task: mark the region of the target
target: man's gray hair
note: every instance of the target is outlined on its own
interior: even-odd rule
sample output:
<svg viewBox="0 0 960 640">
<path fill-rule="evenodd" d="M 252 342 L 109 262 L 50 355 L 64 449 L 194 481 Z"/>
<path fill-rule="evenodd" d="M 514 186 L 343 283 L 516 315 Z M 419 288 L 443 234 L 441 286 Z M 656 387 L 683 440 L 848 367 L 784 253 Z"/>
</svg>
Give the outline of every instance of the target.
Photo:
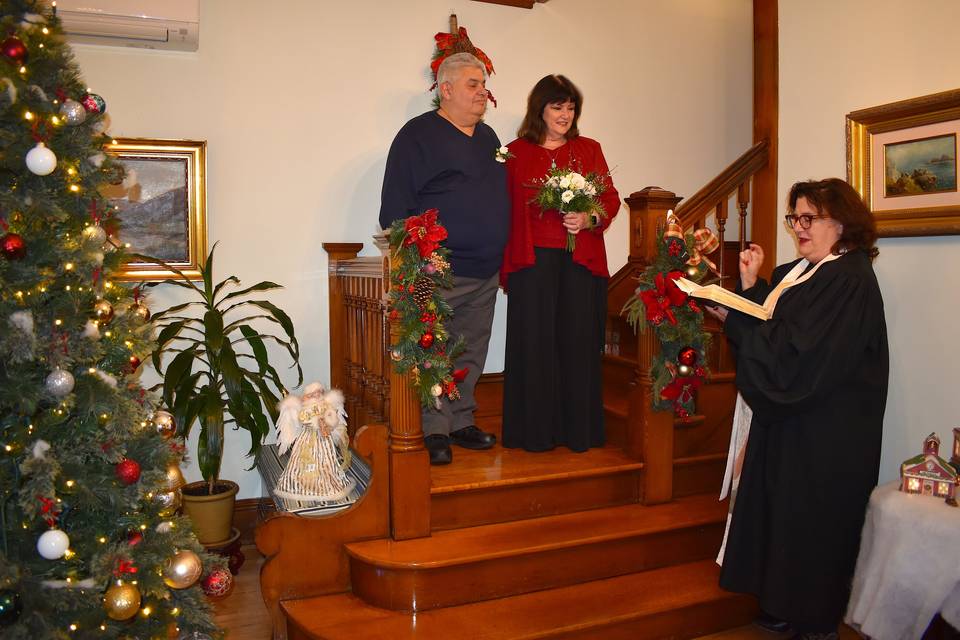
<svg viewBox="0 0 960 640">
<path fill-rule="evenodd" d="M 438 95 L 440 95 L 440 86 L 445 82 L 453 82 L 459 75 L 462 69 L 466 67 L 474 67 L 480 69 L 486 79 L 487 75 L 486 68 L 480 60 L 470 53 L 462 52 L 447 56 L 438 68 L 437 77 L 437 87 Z"/>
</svg>

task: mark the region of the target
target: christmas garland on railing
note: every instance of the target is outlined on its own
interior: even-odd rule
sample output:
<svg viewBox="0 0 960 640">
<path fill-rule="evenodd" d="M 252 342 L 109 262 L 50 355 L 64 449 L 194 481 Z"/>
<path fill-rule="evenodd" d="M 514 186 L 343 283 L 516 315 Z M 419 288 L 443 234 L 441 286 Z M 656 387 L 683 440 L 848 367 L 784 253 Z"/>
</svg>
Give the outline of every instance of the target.
<svg viewBox="0 0 960 640">
<path fill-rule="evenodd" d="M 392 321 L 399 323 L 400 331 L 396 342 L 391 345 L 391 357 L 398 373 L 412 373 L 412 383 L 424 407 L 439 408 L 441 396 L 453 400 L 460 398 L 457 384 L 465 378 L 467 369 L 453 371 L 453 360 L 463 351 L 463 340 L 459 337 L 451 343 L 443 323 L 452 315 L 452 310 L 439 293 L 439 289 L 453 287 L 453 275 L 448 260 L 449 250 L 439 244 L 447 237 L 447 231 L 437 220 L 438 211 L 432 208 L 421 215 L 395 221 L 390 229 L 391 265 L 389 301 L 389 316 Z"/>
<path fill-rule="evenodd" d="M 704 228 L 685 234 L 670 210 L 665 228 L 658 229 L 657 255 L 641 276 L 634 296 L 629 299 L 622 311 L 635 330 L 644 331 L 647 325 L 653 327 L 661 348 L 651 364 L 651 375 L 653 379 L 653 409 L 658 410 L 673 410 L 677 417 L 686 418 L 695 413 L 695 392 L 702 385 L 708 374 L 704 352 L 711 336 L 703 329 L 703 311 L 698 303 L 678 288 L 675 281 L 681 276 L 699 283 L 711 272 L 715 272 L 713 263 L 705 256 L 720 246 L 716 236 L 708 229 Z"/>
</svg>

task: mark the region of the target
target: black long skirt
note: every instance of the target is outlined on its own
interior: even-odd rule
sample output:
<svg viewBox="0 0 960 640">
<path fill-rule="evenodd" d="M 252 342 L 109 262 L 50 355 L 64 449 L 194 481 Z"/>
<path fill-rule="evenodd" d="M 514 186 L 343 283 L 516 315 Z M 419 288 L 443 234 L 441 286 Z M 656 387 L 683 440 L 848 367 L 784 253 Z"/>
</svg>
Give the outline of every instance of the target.
<svg viewBox="0 0 960 640">
<path fill-rule="evenodd" d="M 536 261 L 533 266 L 510 274 L 507 282 L 508 299 L 502 442 L 505 447 L 544 452 L 561 445 L 578 452 L 604 445 L 605 439 L 601 387 L 601 366 L 606 316 L 607 279 L 593 275 L 584 267 L 573 262 L 571 253 L 562 249 L 535 248 Z"/>
</svg>

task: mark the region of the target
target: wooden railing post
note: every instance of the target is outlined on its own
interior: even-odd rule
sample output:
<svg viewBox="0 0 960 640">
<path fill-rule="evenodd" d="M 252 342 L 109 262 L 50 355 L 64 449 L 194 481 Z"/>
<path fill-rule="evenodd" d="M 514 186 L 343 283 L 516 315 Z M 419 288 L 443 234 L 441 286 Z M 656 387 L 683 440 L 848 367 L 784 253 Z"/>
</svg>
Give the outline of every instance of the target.
<svg viewBox="0 0 960 640">
<path fill-rule="evenodd" d="M 391 526 L 392 537 L 397 540 L 430 536 L 430 472 L 429 457 L 424 445 L 421 421 L 421 404 L 411 384 L 410 374 L 398 374 L 391 365 L 390 370 L 389 451 Z M 376 242 L 383 255 L 383 295 L 385 300 L 390 286 L 390 250 L 382 235 Z M 398 339 L 400 330 L 399 321 L 390 321 L 390 339 L 387 349 Z"/>
<path fill-rule="evenodd" d="M 669 411 L 656 411 L 652 409 L 654 380 L 651 375 L 651 362 L 660 349 L 653 331 L 647 331 L 638 336 L 637 361 L 640 374 L 637 387 L 633 391 L 628 410 L 628 431 L 627 450 L 630 455 L 641 458 L 644 463 L 642 482 L 642 500 L 646 505 L 670 501 L 673 495 L 673 462 L 674 414 Z M 641 269 L 652 262 L 657 252 L 658 227 L 665 223 L 667 210 L 674 209 L 681 198 L 671 192 L 655 187 L 647 187 L 625 199 L 630 209 L 631 232 L 630 259 Z"/>
<path fill-rule="evenodd" d="M 336 268 L 329 268 L 328 275 L 329 318 L 330 344 L 330 387 L 345 390 L 347 382 L 345 375 L 347 332 L 343 314 L 344 302 L 344 293 L 342 283 L 336 272 Z M 363 246 L 362 243 L 323 243 L 322 247 L 327 252 L 330 263 L 356 258 Z"/>
</svg>

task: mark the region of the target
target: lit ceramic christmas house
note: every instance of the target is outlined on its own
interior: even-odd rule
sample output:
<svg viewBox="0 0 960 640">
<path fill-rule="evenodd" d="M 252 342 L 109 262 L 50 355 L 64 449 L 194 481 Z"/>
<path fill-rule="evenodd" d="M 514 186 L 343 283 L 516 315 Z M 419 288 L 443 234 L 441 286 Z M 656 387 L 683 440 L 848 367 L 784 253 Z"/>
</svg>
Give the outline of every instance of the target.
<svg viewBox="0 0 960 640">
<path fill-rule="evenodd" d="M 904 461 L 901 466 L 901 477 L 900 490 L 907 493 L 928 495 L 943 498 L 949 501 L 955 500 L 957 484 L 957 473 L 955 469 L 938 455 L 939 451 L 940 441 L 935 433 L 931 433 L 925 440 L 922 454 Z"/>
<path fill-rule="evenodd" d="M 960 474 L 960 427 L 955 427 L 953 430 L 954 438 L 953 451 L 951 459 L 951 463 L 957 473 Z M 960 478 L 958 478 L 958 482 L 960 482 Z"/>
</svg>

